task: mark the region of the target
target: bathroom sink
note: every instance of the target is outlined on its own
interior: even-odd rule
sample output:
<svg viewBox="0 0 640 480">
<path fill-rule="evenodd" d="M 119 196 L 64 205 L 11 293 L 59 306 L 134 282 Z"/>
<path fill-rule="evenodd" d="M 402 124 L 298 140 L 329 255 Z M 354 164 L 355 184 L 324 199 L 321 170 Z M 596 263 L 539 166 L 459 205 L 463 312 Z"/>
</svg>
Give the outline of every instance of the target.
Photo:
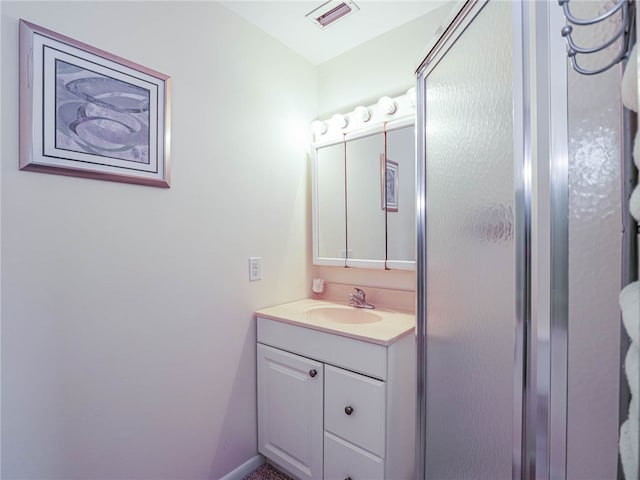
<svg viewBox="0 0 640 480">
<path fill-rule="evenodd" d="M 262 322 L 272 320 L 348 337 L 360 339 L 370 343 L 385 345 L 389 345 L 415 329 L 415 314 L 399 310 L 391 310 L 383 305 L 375 309 L 362 309 L 351 306 L 344 302 L 306 298 L 288 303 L 265 308 L 256 311 L 257 318 Z"/>
<path fill-rule="evenodd" d="M 311 319 L 317 321 L 332 322 L 344 324 L 367 324 L 376 323 L 382 321 L 382 316 L 370 310 L 359 309 L 354 307 L 338 306 L 321 306 L 317 307 L 312 307 L 306 310 L 305 314 Z"/>
</svg>

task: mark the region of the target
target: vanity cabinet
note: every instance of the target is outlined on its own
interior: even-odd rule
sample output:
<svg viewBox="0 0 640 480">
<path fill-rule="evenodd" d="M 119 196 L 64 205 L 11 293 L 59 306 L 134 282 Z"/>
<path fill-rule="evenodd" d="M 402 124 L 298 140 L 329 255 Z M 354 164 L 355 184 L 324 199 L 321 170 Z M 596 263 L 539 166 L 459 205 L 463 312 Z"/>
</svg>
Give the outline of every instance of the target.
<svg viewBox="0 0 640 480">
<path fill-rule="evenodd" d="M 396 480 L 414 478 L 415 396 L 415 351 L 413 334 L 407 334 L 387 346 L 265 318 L 257 317 L 258 333 L 258 436 L 259 452 L 288 473 L 299 479 L 392 479 Z"/>
</svg>

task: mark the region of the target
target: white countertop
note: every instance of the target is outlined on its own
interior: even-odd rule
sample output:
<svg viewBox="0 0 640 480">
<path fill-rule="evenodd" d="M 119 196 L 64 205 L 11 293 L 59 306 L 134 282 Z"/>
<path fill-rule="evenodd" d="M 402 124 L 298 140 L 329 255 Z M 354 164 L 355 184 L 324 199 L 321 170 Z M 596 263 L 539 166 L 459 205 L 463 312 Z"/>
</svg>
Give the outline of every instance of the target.
<svg viewBox="0 0 640 480">
<path fill-rule="evenodd" d="M 355 312 L 356 315 L 375 315 L 379 317 L 374 323 L 344 323 L 326 320 L 319 315 L 315 315 L 308 313 L 320 308 L 344 308 L 356 310 L 361 310 L 350 306 L 346 303 L 332 302 L 307 298 L 306 299 L 262 309 L 256 311 L 256 316 L 309 328 L 339 335 L 358 339 L 382 345 L 389 345 L 415 329 L 415 315 L 411 313 L 380 308 Z"/>
</svg>

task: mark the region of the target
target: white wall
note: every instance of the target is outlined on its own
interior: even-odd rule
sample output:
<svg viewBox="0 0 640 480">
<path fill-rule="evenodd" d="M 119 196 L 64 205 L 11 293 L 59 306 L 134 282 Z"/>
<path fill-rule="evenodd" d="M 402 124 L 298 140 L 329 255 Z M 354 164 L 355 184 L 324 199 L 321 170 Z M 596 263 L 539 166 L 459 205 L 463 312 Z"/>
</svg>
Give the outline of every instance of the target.
<svg viewBox="0 0 640 480">
<path fill-rule="evenodd" d="M 2 41 L 1 106 L 2 115 L 2 478 L 86 478 L 191 479 L 218 478 L 256 454 L 255 347 L 254 309 L 304 297 L 310 283 L 308 161 L 305 145 L 291 141 L 293 129 L 306 130 L 316 111 L 316 68 L 216 3 L 206 2 L 1 2 Z M 18 21 L 20 17 L 170 75 L 173 80 L 172 155 L 172 188 L 164 189 L 18 171 Z M 262 256 L 263 281 L 248 283 L 247 256 Z"/>
<path fill-rule="evenodd" d="M 318 66 L 318 118 L 326 119 L 336 112 L 347 113 L 357 106 L 374 104 L 383 95 L 395 96 L 403 94 L 416 83 L 415 71 L 427 53 L 426 49 L 437 30 L 450 14 L 452 5 L 444 5 L 413 21 L 375 38 L 337 57 Z M 388 287 L 406 290 L 415 290 L 415 271 L 388 271 L 334 267 L 313 267 L 313 277 L 321 277 L 328 281 L 363 286 Z"/>
<path fill-rule="evenodd" d="M 395 96 L 405 93 L 408 88 L 415 85 L 415 71 L 427 53 L 426 49 L 438 29 L 448 16 L 452 8 L 452 4 L 445 4 L 410 22 L 375 38 L 338 56 L 318 66 L 318 110 L 320 118 L 327 118 L 336 112 L 347 112 L 359 105 L 368 105 L 376 102 L 382 95 Z"/>
</svg>

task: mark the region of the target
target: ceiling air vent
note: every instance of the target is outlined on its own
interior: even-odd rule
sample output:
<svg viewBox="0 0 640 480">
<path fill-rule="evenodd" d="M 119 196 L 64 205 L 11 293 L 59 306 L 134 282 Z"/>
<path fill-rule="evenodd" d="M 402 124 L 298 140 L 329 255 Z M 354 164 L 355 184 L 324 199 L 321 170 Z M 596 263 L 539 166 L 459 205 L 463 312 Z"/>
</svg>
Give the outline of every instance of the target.
<svg viewBox="0 0 640 480">
<path fill-rule="evenodd" d="M 330 0 L 306 15 L 309 20 L 323 29 L 346 16 L 359 10 L 359 8 L 353 1 L 347 0 Z"/>
</svg>

